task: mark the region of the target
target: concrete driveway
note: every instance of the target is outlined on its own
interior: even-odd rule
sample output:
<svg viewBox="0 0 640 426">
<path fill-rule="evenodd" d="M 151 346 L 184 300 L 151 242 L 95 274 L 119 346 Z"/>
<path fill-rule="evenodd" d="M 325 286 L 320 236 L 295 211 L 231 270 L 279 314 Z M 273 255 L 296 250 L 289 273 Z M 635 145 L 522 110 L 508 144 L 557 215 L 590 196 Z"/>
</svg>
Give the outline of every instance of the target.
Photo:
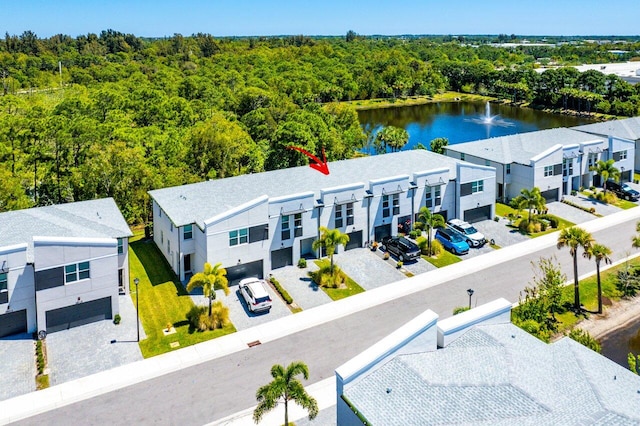
<svg viewBox="0 0 640 426">
<path fill-rule="evenodd" d="M 529 240 L 530 238 L 519 233 L 517 229 L 512 228 L 508 226 L 509 220 L 501 217 L 498 222 L 491 220 L 480 221 L 473 224 L 480 232 L 484 234 L 487 240 L 494 240 L 495 244 L 502 248 L 525 241 Z M 491 251 L 492 249 L 488 243 L 483 248 L 479 249 L 471 249 L 470 253 L 475 250 L 481 254 L 483 254 Z"/>
<path fill-rule="evenodd" d="M 272 274 L 287 291 L 293 299 L 294 303 L 303 309 L 308 309 L 328 303 L 332 302 L 332 299 L 320 288 L 314 283 L 308 275 L 308 272 L 319 269 L 312 259 L 308 259 L 306 268 L 299 268 L 296 266 L 288 266 L 274 270 Z"/>
<path fill-rule="evenodd" d="M 35 343 L 30 334 L 25 333 L 12 336 L 6 337 L 0 339 L 0 365 L 0 401 L 37 390 L 36 389 L 35 382 L 36 371 L 35 350 Z"/>
<path fill-rule="evenodd" d="M 407 277 L 395 267 L 396 261 L 390 262 L 385 262 L 382 258 L 382 252 L 378 250 L 374 252 L 367 248 L 360 248 L 342 252 L 334 256 L 334 261 L 345 273 L 366 290 L 370 290 L 394 282 L 401 280 Z M 420 262 L 428 263 L 423 260 L 419 259 Z"/>
</svg>

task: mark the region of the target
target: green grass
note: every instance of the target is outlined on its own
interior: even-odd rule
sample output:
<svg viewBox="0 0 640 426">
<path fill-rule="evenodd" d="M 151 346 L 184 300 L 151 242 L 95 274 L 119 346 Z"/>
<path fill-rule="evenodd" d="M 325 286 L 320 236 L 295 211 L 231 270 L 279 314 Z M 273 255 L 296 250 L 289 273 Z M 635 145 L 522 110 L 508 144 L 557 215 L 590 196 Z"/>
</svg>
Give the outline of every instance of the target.
<svg viewBox="0 0 640 426">
<path fill-rule="evenodd" d="M 501 203 L 496 202 L 496 208 L 495 206 L 496 214 L 497 216 L 506 217 L 510 214 L 517 215 L 518 213 L 516 209 L 514 209 L 508 205 Z M 527 214 L 526 211 L 525 214 Z"/>
<path fill-rule="evenodd" d="M 423 256 L 421 257 L 430 263 L 439 268 L 459 262 L 462 260 L 457 256 L 445 250 L 444 250 L 436 257 Z"/>
<path fill-rule="evenodd" d="M 37 375 L 36 378 L 36 389 L 39 390 L 45 389 L 49 387 L 50 386 L 49 375 Z"/>
<path fill-rule="evenodd" d="M 616 206 L 624 210 L 629 209 L 636 207 L 638 207 L 638 205 L 630 201 L 625 200 L 623 199 L 619 199 L 617 203 L 613 204 Z"/>
<path fill-rule="evenodd" d="M 435 102 L 468 101 L 487 101 L 495 99 L 490 97 L 480 95 L 455 92 L 445 92 L 436 94 L 432 96 L 417 96 L 401 98 L 382 98 L 365 100 L 347 101 L 343 102 L 353 105 L 357 110 L 368 109 L 373 109 L 394 107 L 418 105 Z"/>
<path fill-rule="evenodd" d="M 230 325 L 222 329 L 204 332 L 198 332 L 190 328 L 186 318 L 186 314 L 194 304 L 184 288 L 178 281 L 162 255 L 152 241 L 135 240 L 135 236 L 129 250 L 131 287 L 131 296 L 135 305 L 136 297 L 135 293 L 136 289 L 132 279 L 136 278 L 140 280 L 138 287 L 140 308 L 140 319 L 147 337 L 139 343 L 142 353 L 145 358 L 168 352 L 179 347 L 188 346 L 235 332 L 235 327 Z M 165 336 L 162 331 L 170 322 L 175 329 L 176 333 Z M 169 345 L 174 342 L 178 342 L 180 346 L 173 348 Z"/>
<path fill-rule="evenodd" d="M 346 288 L 332 288 L 320 287 L 333 301 L 338 300 L 360 293 L 366 291 L 361 287 L 354 281 L 350 277 L 346 276 Z M 330 267 L 330 262 L 327 258 L 314 261 L 319 268 L 326 267 Z"/>
</svg>

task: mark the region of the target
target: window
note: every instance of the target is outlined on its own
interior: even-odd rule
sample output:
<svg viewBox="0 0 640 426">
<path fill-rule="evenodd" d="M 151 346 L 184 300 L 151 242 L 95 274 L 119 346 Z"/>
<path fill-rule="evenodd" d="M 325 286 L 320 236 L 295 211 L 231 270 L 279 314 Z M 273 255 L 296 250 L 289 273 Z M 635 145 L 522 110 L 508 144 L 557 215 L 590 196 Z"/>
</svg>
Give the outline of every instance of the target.
<svg viewBox="0 0 640 426">
<path fill-rule="evenodd" d="M 427 186 L 426 185 L 425 196 L 425 201 L 426 207 L 430 208 L 433 207 L 432 188 L 433 187 Z"/>
<path fill-rule="evenodd" d="M 164 242 L 164 235 L 162 229 L 161 231 L 161 244 L 165 243 Z"/>
<path fill-rule="evenodd" d="M 335 208 L 335 215 L 334 226 L 337 230 L 337 228 L 341 228 L 343 225 L 343 219 L 342 214 L 343 206 L 341 205 L 336 205 Z"/>
<path fill-rule="evenodd" d="M 354 223 L 354 203 L 347 203 L 346 207 L 347 225 L 353 225 Z"/>
<path fill-rule="evenodd" d="M 170 247 L 171 243 L 170 245 L 170 240 L 167 240 L 167 253 L 171 254 L 171 249 Z"/>
<path fill-rule="evenodd" d="M 118 238 L 117 243 L 117 252 L 118 254 L 122 254 L 124 253 L 123 240 L 122 238 Z"/>
<path fill-rule="evenodd" d="M 465 155 L 464 153 L 460 153 L 460 160 L 464 161 L 465 159 Z"/>
<path fill-rule="evenodd" d="M 382 202 L 382 209 L 383 217 L 385 218 L 390 216 L 389 200 L 389 196 L 387 195 L 383 195 Z"/>
<path fill-rule="evenodd" d="M 474 193 L 482 192 L 483 190 L 483 180 L 478 180 L 480 181 L 475 181 L 471 182 L 471 192 Z"/>
<path fill-rule="evenodd" d="M 595 163 L 597 162 L 597 153 L 589 153 L 588 156 L 588 168 L 590 169 L 593 167 L 595 167 Z"/>
<path fill-rule="evenodd" d="M 302 214 L 303 213 L 298 213 L 294 215 L 294 236 L 296 237 L 300 237 L 303 235 Z"/>
<path fill-rule="evenodd" d="M 618 152 L 619 156 L 619 160 L 623 160 L 627 159 L 627 151 L 625 150 Z"/>
<path fill-rule="evenodd" d="M 565 158 L 564 160 L 563 158 L 563 176 L 568 176 L 573 175 L 573 159 L 569 158 Z"/>
<path fill-rule="evenodd" d="M 248 228 L 241 228 L 243 229 L 234 230 L 229 232 L 229 242 L 230 246 L 234 246 L 248 243 Z"/>
<path fill-rule="evenodd" d="M 438 186 L 436 187 L 435 188 L 435 205 L 437 206 L 441 205 L 441 188 L 442 187 Z"/>
<path fill-rule="evenodd" d="M 171 221 L 170 226 L 170 232 L 173 233 L 173 224 Z"/>
<path fill-rule="evenodd" d="M 511 172 L 511 164 L 506 164 L 506 173 L 508 176 Z"/>
<path fill-rule="evenodd" d="M 7 273 L 0 273 L 0 293 L 9 291 L 7 286 L 8 282 Z"/>
<path fill-rule="evenodd" d="M 490 160 L 485 160 L 485 166 L 491 166 Z"/>
<path fill-rule="evenodd" d="M 188 240 L 193 238 L 193 233 L 192 224 L 188 224 L 190 225 L 185 225 L 183 228 L 183 232 L 184 240 Z"/>
<path fill-rule="evenodd" d="M 158 208 L 159 214 L 160 219 L 162 216 L 162 209 L 160 208 Z"/>
<path fill-rule="evenodd" d="M 393 215 L 397 215 L 400 213 L 399 204 L 399 194 L 393 194 Z"/>
<path fill-rule="evenodd" d="M 281 236 L 281 240 L 284 241 L 290 239 L 290 216 L 288 215 L 284 215 L 286 216 L 282 216 Z"/>
<path fill-rule="evenodd" d="M 65 283 L 70 283 L 81 280 L 90 278 L 90 264 L 87 260 L 87 262 L 82 262 L 75 264 L 65 265 Z"/>
<path fill-rule="evenodd" d="M 553 165 L 549 165 L 551 166 L 545 166 L 544 169 L 544 177 L 548 177 L 553 176 Z"/>
</svg>

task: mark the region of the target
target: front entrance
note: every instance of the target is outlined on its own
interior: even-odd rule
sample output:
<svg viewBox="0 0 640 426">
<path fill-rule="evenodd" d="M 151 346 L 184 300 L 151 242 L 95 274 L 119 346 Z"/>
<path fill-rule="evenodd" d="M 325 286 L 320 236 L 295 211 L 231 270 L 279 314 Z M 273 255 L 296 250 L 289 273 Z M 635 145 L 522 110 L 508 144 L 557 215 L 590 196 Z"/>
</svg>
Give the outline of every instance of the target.
<svg viewBox="0 0 640 426">
<path fill-rule="evenodd" d="M 183 270 L 185 274 L 185 275 L 191 272 L 192 271 L 191 260 L 191 254 L 185 254 L 183 257 Z"/>
<path fill-rule="evenodd" d="M 312 247 L 315 239 L 314 237 L 310 238 L 304 239 L 300 241 L 300 256 L 304 258 L 315 258 L 316 256 L 316 251 L 315 253 Z"/>
<path fill-rule="evenodd" d="M 119 268 L 118 273 L 118 282 L 119 294 L 124 295 L 122 294 L 126 294 L 125 282 L 124 277 L 124 270 Z"/>
<path fill-rule="evenodd" d="M 99 299 L 52 310 L 46 312 L 46 332 L 50 333 L 103 320 L 112 318 L 111 297 L 108 297 Z"/>
<path fill-rule="evenodd" d="M 7 313 L 0 315 L 0 338 L 14 334 L 25 333 L 27 332 L 27 319 L 26 310 L 19 310 L 19 311 Z"/>
</svg>

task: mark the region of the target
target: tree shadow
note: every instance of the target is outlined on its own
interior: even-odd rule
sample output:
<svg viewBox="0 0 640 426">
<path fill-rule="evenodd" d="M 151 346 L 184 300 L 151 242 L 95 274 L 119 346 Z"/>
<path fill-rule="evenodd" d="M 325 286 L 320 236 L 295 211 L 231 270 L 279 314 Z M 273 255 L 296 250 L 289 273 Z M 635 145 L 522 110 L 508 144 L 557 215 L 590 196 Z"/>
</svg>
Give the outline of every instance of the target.
<svg viewBox="0 0 640 426">
<path fill-rule="evenodd" d="M 152 240 L 140 240 L 130 244 L 131 248 L 142 265 L 152 286 L 163 284 L 169 281 L 173 282 L 178 296 L 187 296 L 189 294 L 173 272 L 169 264 L 158 248 Z"/>
</svg>

